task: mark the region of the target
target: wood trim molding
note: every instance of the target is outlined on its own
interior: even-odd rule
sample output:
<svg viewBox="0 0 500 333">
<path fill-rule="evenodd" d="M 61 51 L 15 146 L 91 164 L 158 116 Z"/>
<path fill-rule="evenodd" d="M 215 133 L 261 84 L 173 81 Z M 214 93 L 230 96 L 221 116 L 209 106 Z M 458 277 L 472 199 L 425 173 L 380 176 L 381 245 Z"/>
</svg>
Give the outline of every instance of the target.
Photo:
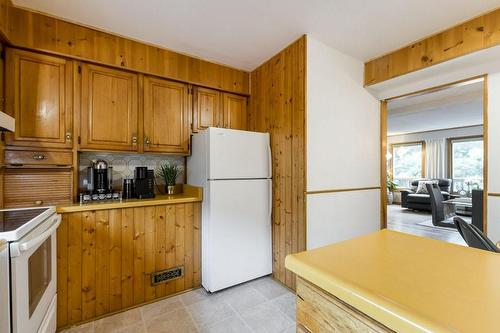
<svg viewBox="0 0 500 333">
<path fill-rule="evenodd" d="M 500 8 L 474 18 L 433 35 L 424 38 L 411 44 L 389 53 L 376 58 L 365 63 L 365 73 L 364 82 L 365 86 L 372 85 L 378 83 L 437 64 L 477 51 L 498 45 L 500 44 L 500 31 L 499 27 L 500 17 Z"/>
<path fill-rule="evenodd" d="M 0 0 L 0 36 L 4 34 L 9 45 L 25 49 L 57 55 L 108 66 L 134 71 L 138 73 L 154 75 L 169 79 L 230 92 L 246 95 L 250 94 L 250 73 L 176 52 L 153 45 L 71 22 L 44 14 L 30 11 L 4 3 Z"/>
<path fill-rule="evenodd" d="M 382 188 L 379 186 L 372 186 L 374 187 L 370 187 L 350 188 L 345 188 L 331 189 L 319 190 L 309 191 L 303 192 L 307 195 L 311 195 L 329 193 L 349 192 L 360 191 L 375 190 L 379 190 Z"/>
<path fill-rule="evenodd" d="M 387 101 L 381 101 L 380 108 L 380 189 L 387 189 L 387 157 L 386 159 L 387 151 Z M 387 226 L 387 205 L 388 199 L 386 190 L 381 190 L 380 193 L 380 229 L 385 229 Z"/>
</svg>

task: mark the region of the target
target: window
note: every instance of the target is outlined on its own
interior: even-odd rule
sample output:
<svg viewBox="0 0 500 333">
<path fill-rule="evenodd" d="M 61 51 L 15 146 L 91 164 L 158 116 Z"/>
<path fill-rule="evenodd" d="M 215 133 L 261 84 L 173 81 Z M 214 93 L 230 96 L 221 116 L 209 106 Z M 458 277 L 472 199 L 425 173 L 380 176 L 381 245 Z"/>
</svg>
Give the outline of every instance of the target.
<svg viewBox="0 0 500 333">
<path fill-rule="evenodd" d="M 424 142 L 411 142 L 413 143 L 392 144 L 392 172 L 394 181 L 398 187 L 409 188 L 412 180 L 424 177 L 424 153 L 425 149 Z"/>
<path fill-rule="evenodd" d="M 453 192 L 460 192 L 462 191 L 469 192 L 473 189 L 483 189 L 483 137 L 472 137 L 470 138 L 454 138 L 450 139 L 450 163 L 451 177 L 453 181 Z"/>
</svg>

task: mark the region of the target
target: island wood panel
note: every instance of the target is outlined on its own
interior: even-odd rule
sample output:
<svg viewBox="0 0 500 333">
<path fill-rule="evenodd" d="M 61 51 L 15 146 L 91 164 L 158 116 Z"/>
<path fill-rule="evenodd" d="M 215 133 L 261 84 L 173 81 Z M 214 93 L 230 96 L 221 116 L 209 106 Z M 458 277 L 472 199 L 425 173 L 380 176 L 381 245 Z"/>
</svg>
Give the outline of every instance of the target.
<svg viewBox="0 0 500 333">
<path fill-rule="evenodd" d="M 199 85 L 231 92 L 249 94 L 249 73 L 244 71 L 217 64 L 123 37 L 66 21 L 46 15 L 7 5 L 7 13 L 0 11 L 0 18 L 6 16 L 8 20 L 6 31 L 4 20 L 0 24 L 0 28 L 12 45 L 25 48 L 68 56 L 78 59 L 127 69 Z"/>
<path fill-rule="evenodd" d="M 306 189 L 305 168 L 305 142 L 306 98 L 305 94 L 306 80 L 306 37 L 303 36 L 264 64 L 251 73 L 252 93 L 250 101 L 249 124 L 249 130 L 269 132 L 271 136 L 271 140 L 273 175 L 273 224 L 272 228 L 273 242 L 273 276 L 291 288 L 295 288 L 295 278 L 293 273 L 285 269 L 284 261 L 287 254 L 305 250 L 306 242 L 305 229 L 306 225 L 304 193 Z"/>
<path fill-rule="evenodd" d="M 89 211 L 62 214 L 63 218 L 57 232 L 58 268 L 57 266 L 58 282 L 57 287 L 58 297 L 57 320 L 60 328 L 139 305 L 153 300 L 196 287 L 200 286 L 200 226 L 201 210 L 200 203 L 181 204 Z M 184 265 L 184 277 L 156 286 L 151 285 L 151 272 Z"/>
<path fill-rule="evenodd" d="M 500 8 L 480 16 L 472 19 L 431 36 L 425 38 L 402 48 L 372 60 L 365 63 L 365 77 L 364 81 L 365 85 L 371 85 L 446 61 L 458 57 L 483 49 L 498 45 L 500 44 Z"/>
<path fill-rule="evenodd" d="M 357 310 L 353 308 L 336 297 L 303 279 L 298 278 L 297 287 L 297 325 L 300 329 L 299 332 L 347 332 L 370 333 L 393 333 L 394 331 Z"/>
</svg>

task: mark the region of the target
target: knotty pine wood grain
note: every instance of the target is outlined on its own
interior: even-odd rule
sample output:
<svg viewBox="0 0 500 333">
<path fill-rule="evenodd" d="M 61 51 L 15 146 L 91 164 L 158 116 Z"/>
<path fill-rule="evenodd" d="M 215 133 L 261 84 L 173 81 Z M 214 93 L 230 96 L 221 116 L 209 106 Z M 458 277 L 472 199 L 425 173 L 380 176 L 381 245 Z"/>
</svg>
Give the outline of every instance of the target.
<svg viewBox="0 0 500 333">
<path fill-rule="evenodd" d="M 127 38 L 69 22 L 56 18 L 7 5 L 3 0 L 0 4 L 0 30 L 12 45 L 19 47 L 61 55 L 77 59 L 126 69 L 208 87 L 241 94 L 249 94 L 249 73 L 244 71 L 213 63 Z"/>
<path fill-rule="evenodd" d="M 195 287 L 200 286 L 201 203 L 193 203 L 65 213 L 57 232 L 58 248 L 57 286 L 58 296 L 58 327 L 61 328 L 135 306 Z M 164 284 L 151 286 L 151 274 L 156 271 L 177 266 L 185 266 L 184 277 Z"/>
<path fill-rule="evenodd" d="M 498 45 L 500 44 L 500 8 L 480 16 L 472 19 L 431 36 L 425 38 L 402 48 L 372 60 L 365 63 L 365 75 L 364 84 L 368 86 L 446 61 L 477 51 Z"/>
<path fill-rule="evenodd" d="M 305 203 L 304 193 L 306 188 L 305 169 L 305 140 L 306 98 L 305 94 L 306 80 L 306 35 L 292 44 L 251 73 L 252 93 L 250 101 L 249 122 L 249 130 L 268 132 L 271 134 L 271 140 L 273 175 L 273 224 L 272 228 L 273 240 L 273 276 L 291 288 L 295 288 L 295 279 L 294 274 L 285 269 L 284 261 L 287 254 L 305 250 L 306 241 L 305 226 Z"/>
</svg>

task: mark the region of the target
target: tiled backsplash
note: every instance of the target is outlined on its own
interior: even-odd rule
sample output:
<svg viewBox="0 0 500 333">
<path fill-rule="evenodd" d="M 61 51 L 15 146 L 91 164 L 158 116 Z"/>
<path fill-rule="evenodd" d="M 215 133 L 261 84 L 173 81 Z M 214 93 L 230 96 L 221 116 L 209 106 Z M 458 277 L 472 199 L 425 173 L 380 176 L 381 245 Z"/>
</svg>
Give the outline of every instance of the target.
<svg viewBox="0 0 500 333">
<path fill-rule="evenodd" d="M 157 154 L 138 154 L 116 153 L 88 152 L 81 152 L 79 158 L 79 186 L 80 190 L 85 189 L 84 182 L 87 176 L 87 167 L 91 165 L 91 161 L 99 159 L 104 160 L 111 166 L 113 167 L 113 189 L 121 189 L 122 185 L 122 180 L 125 178 L 133 178 L 135 167 L 140 166 L 145 166 L 156 171 L 160 165 L 168 162 L 172 163 L 176 163 L 181 166 L 184 171 L 185 162 L 185 158 L 180 156 L 172 156 Z M 184 183 L 184 172 L 179 177 L 177 181 L 179 183 Z M 156 180 L 157 184 L 162 185 L 164 184 L 163 179 L 157 177 Z"/>
</svg>

